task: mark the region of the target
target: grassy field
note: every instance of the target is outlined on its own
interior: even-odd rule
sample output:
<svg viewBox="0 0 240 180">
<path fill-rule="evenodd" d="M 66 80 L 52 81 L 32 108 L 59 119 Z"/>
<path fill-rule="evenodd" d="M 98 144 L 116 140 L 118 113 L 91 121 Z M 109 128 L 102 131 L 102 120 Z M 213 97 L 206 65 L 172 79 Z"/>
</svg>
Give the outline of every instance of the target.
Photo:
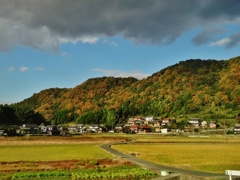
<svg viewBox="0 0 240 180">
<path fill-rule="evenodd" d="M 240 162 L 239 164 L 240 155 L 239 151 L 240 147 L 240 136 L 193 136 L 189 137 L 185 136 L 158 135 L 134 134 L 93 134 L 76 137 L 0 137 L 0 169 L 6 168 L 6 171 L 11 171 L 11 168 L 16 171 L 30 171 L 36 169 L 42 170 L 74 168 L 83 168 L 85 163 L 85 168 L 93 164 L 97 166 L 101 164 L 108 167 L 117 162 L 113 160 L 113 157 L 101 149 L 100 149 L 99 145 L 104 143 L 128 141 L 130 144 L 113 145 L 112 147 L 127 153 L 132 154 L 140 158 L 157 163 L 181 168 L 222 173 L 227 169 L 240 170 Z M 100 159 L 106 159 L 107 161 L 103 162 L 90 160 L 98 160 Z M 119 165 L 123 165 L 127 162 L 118 162 Z"/>
<path fill-rule="evenodd" d="M 149 137 L 143 135 L 136 138 L 134 143 L 129 144 L 117 145 L 113 145 L 112 147 L 119 150 L 127 153 L 132 154 L 138 157 L 155 163 L 177 167 L 187 169 L 204 171 L 211 172 L 224 173 L 226 169 L 231 169 L 240 170 L 240 162 L 239 164 L 240 155 L 239 151 L 240 147 L 240 138 L 223 136 L 221 137 L 161 137 L 147 136 Z"/>
<path fill-rule="evenodd" d="M 99 144 L 104 143 L 113 142 L 122 140 L 122 137 L 114 137 L 100 136 L 94 135 L 92 136 L 65 137 L 31 137 L 0 137 L 0 162 L 26 161 L 45 161 L 60 160 L 83 159 L 101 159 L 112 158 L 112 156 L 107 153 L 99 148 Z"/>
<path fill-rule="evenodd" d="M 104 151 L 100 149 L 97 145 L 89 144 L 49 144 L 46 144 L 42 145 L 10 145 L 0 146 L 0 161 L 2 162 L 23 161 L 42 161 L 61 160 L 82 159 L 100 159 L 112 158 L 112 156 L 108 154 Z"/>
<path fill-rule="evenodd" d="M 89 135 L 91 136 L 85 135 L 87 136 L 67 137 L 34 137 L 36 136 L 28 137 L 27 136 L 21 137 L 0 137 L 0 179 L 11 179 L 14 173 L 19 172 L 25 173 L 26 172 L 37 172 L 41 171 L 45 172 L 50 172 L 55 170 L 62 171 L 68 170 L 70 171 L 74 170 L 101 168 L 111 167 L 126 166 L 130 165 L 130 163 L 125 161 L 114 160 L 112 156 L 99 148 L 99 144 L 120 141 L 124 141 L 126 138 L 103 135 Z"/>
</svg>

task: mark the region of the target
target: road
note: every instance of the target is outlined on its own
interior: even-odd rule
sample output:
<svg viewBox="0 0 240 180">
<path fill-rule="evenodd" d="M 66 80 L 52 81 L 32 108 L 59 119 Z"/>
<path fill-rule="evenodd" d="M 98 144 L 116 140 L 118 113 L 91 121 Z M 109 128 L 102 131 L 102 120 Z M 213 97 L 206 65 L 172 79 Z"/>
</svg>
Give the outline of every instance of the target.
<svg viewBox="0 0 240 180">
<path fill-rule="evenodd" d="M 145 169 L 151 170 L 161 175 L 161 174 L 163 171 L 168 172 L 170 172 L 170 174 L 177 174 L 190 176 L 207 177 L 215 178 L 228 179 L 228 178 L 229 177 L 224 174 L 220 174 L 205 172 L 189 170 L 172 167 L 161 165 L 150 162 L 140 159 L 136 157 L 119 151 L 111 148 L 111 145 L 113 144 L 103 144 L 105 145 L 101 145 L 101 148 L 113 155 L 118 157 L 124 159 L 128 160 L 140 166 Z"/>
</svg>

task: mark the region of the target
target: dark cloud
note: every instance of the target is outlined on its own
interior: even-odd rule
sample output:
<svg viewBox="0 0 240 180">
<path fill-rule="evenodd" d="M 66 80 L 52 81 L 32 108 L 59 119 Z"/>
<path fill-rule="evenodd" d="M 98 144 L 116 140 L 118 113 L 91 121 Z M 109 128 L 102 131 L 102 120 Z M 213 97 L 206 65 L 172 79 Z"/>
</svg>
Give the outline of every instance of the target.
<svg viewBox="0 0 240 180">
<path fill-rule="evenodd" d="M 227 45 L 228 49 L 229 48 L 233 47 L 239 44 L 240 42 L 240 32 L 238 32 L 236 33 L 232 35 L 231 35 L 229 39 L 230 39 L 230 41 Z"/>
<path fill-rule="evenodd" d="M 240 12 L 239 14 L 240 4 L 240 0 L 229 0 L 225 1 L 217 0 L 143 0 L 129 0 L 127 1 L 113 0 L 43 0 L 39 1 L 35 0 L 0 0 L 1 4 L 0 9 L 0 50 L 6 50 L 17 44 L 21 44 L 44 50 L 58 50 L 59 43 L 58 38 L 64 38 L 77 39 L 86 36 L 101 36 L 110 37 L 119 35 L 132 40 L 137 43 L 147 43 L 159 45 L 171 44 L 183 33 L 194 28 L 199 28 L 203 30 L 200 34 L 193 38 L 193 42 L 198 45 L 208 42 L 216 29 L 220 30 L 221 26 L 228 23 L 239 24 Z"/>
<path fill-rule="evenodd" d="M 205 29 L 200 33 L 192 39 L 192 42 L 196 45 L 200 45 L 206 43 L 210 40 L 211 40 L 214 35 L 223 33 L 226 32 L 222 29 L 207 28 Z"/>
</svg>

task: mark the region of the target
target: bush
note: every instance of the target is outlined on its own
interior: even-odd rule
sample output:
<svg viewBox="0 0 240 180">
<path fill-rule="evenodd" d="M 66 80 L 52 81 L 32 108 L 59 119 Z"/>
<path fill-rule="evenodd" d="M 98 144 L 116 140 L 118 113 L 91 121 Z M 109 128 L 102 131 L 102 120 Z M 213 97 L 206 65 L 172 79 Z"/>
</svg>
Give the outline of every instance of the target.
<svg viewBox="0 0 240 180">
<path fill-rule="evenodd" d="M 98 165 L 99 164 L 97 160 L 90 160 L 89 163 L 89 165 Z"/>
</svg>

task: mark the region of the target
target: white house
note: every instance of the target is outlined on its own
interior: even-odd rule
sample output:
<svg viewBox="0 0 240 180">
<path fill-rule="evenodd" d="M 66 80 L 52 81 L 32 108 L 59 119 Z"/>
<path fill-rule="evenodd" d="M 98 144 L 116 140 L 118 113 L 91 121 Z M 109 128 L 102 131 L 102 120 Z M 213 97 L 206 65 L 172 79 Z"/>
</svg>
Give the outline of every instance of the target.
<svg viewBox="0 0 240 180">
<path fill-rule="evenodd" d="M 188 124 L 196 127 L 199 127 L 201 123 L 199 119 L 200 118 L 191 118 L 188 120 Z"/>
<path fill-rule="evenodd" d="M 234 131 L 237 135 L 237 132 L 239 135 L 240 131 L 240 124 L 236 124 L 234 127 Z"/>
<path fill-rule="evenodd" d="M 144 119 L 148 122 L 153 122 L 155 118 L 154 116 L 149 116 Z"/>
</svg>

